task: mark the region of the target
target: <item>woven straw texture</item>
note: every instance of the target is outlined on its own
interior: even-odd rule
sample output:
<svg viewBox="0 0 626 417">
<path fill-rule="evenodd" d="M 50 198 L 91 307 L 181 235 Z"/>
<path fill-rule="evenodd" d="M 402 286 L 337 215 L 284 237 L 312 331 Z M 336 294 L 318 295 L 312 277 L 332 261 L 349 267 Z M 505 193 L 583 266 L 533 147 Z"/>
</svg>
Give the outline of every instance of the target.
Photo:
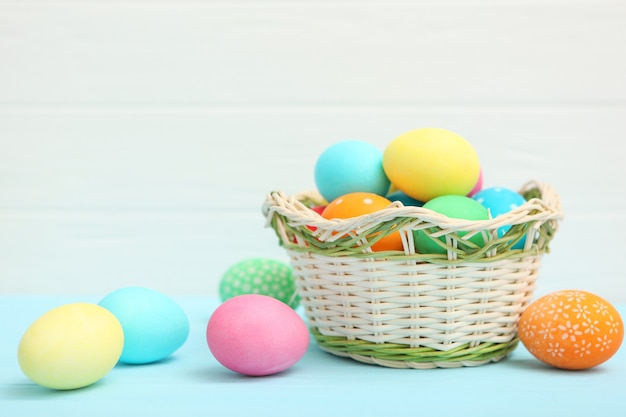
<svg viewBox="0 0 626 417">
<path fill-rule="evenodd" d="M 542 256 L 547 252 L 562 216 L 560 198 L 549 184 L 530 181 L 519 190 L 527 199 L 526 203 L 508 213 L 489 220 L 471 221 L 450 218 L 420 207 L 404 207 L 399 201 L 376 213 L 349 219 L 325 219 L 309 208 L 326 203 L 314 192 L 288 196 L 281 192 L 270 192 L 262 208 L 268 225 L 273 228 L 290 258 L 298 290 L 312 334 L 321 348 L 335 355 L 349 357 L 361 362 L 396 368 L 425 368 L 475 366 L 501 360 L 517 346 L 517 324 L 520 316 L 531 300 Z M 424 230 L 433 240 L 446 249 L 445 254 L 416 254 L 413 231 Z M 398 231 L 402 236 L 404 251 L 373 252 L 370 248 L 378 239 Z M 477 234 L 482 234 L 484 245 L 479 246 L 468 239 Z M 506 235 L 498 237 L 497 228 L 511 226 Z"/>
</svg>

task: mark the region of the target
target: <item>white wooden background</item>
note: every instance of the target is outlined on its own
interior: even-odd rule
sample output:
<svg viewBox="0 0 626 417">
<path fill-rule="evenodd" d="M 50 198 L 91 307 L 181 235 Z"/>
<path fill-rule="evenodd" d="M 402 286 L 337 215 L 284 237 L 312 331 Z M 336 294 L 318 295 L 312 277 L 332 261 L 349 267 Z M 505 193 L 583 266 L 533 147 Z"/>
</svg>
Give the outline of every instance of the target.
<svg viewBox="0 0 626 417">
<path fill-rule="evenodd" d="M 626 216 L 624 143 L 626 136 L 626 5 L 625 1 L 573 0 L 368 1 L 364 0 L 237 0 L 0 1 L 0 293 L 104 293 L 124 285 L 146 285 L 173 294 L 216 295 L 219 279 L 229 265 L 248 256 L 266 256 L 286 260 L 271 229 L 265 228 L 260 208 L 267 192 L 280 188 L 290 193 L 313 188 L 313 164 L 327 145 L 343 139 L 363 139 L 382 148 L 398 134 L 419 127 L 444 127 L 467 137 L 481 156 L 486 186 L 500 185 L 517 188 L 531 178 L 552 183 L 560 192 L 566 216 L 541 272 L 537 294 L 565 288 L 587 289 L 621 302 L 626 301 L 626 278 L 623 266 Z"/>
</svg>

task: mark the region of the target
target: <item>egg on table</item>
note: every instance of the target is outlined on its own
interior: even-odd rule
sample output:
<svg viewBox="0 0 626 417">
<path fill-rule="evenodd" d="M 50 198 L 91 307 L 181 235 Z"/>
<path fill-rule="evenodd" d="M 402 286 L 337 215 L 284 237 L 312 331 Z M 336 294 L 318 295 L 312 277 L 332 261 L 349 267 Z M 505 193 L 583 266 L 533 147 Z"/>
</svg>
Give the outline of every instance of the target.
<svg viewBox="0 0 626 417">
<path fill-rule="evenodd" d="M 219 295 L 222 302 L 239 295 L 246 294 L 260 294 L 273 297 L 295 308 L 299 305 L 300 298 L 297 293 L 296 283 L 291 266 L 283 262 L 268 258 L 254 257 L 241 260 L 230 266 L 223 275 L 219 284 Z"/>
<path fill-rule="evenodd" d="M 282 372 L 293 366 L 304 356 L 309 344 L 308 328 L 296 311 L 286 304 L 272 297 L 259 294 L 244 294 L 229 299 L 218 306 L 211 316 L 206 328 L 206 339 L 210 352 L 221 365 L 234 372 L 250 376 L 265 376 Z"/>
<path fill-rule="evenodd" d="M 26 331 L 20 341 L 18 349 L 18 363 L 25 375 L 34 382 L 45 387 L 58 390 L 70 390 L 86 387 L 100 380 L 113 369 L 118 362 L 123 348 L 124 336 L 121 324 L 113 314 L 104 308 L 92 303 L 73 303 L 57 307 L 40 316 Z"/>
<path fill-rule="evenodd" d="M 170 297 L 154 289 L 142 287 L 123 287 L 108 294 L 97 303 L 115 315 L 121 324 L 124 334 L 124 347 L 119 361 L 128 364 L 145 364 L 159 361 L 169 356 L 183 345 L 189 335 L 189 320 L 184 310 Z"/>
<path fill-rule="evenodd" d="M 618 311 L 609 301 L 595 294 L 580 290 L 563 290 L 548 294 L 532 302 L 521 315 L 518 327 L 519 338 L 528 351 L 541 362 L 557 368 L 572 370 L 580 370 L 592 368 L 609 360 L 620 348 L 624 335 L 624 324 Z"/>
</svg>

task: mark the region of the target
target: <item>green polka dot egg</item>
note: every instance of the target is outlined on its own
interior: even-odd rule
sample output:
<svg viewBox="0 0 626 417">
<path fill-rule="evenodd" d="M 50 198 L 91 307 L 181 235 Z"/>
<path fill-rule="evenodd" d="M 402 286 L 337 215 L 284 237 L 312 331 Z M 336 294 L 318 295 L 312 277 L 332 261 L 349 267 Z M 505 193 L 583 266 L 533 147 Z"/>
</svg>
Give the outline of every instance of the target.
<svg viewBox="0 0 626 417">
<path fill-rule="evenodd" d="M 291 267 L 287 264 L 273 259 L 265 258 L 250 258 L 238 262 L 232 265 L 224 274 L 220 282 L 219 289 L 219 295 L 222 302 L 239 295 L 248 294 L 259 294 L 269 296 L 279 300 L 295 309 L 299 305 L 300 299 L 296 292 L 296 286 Z"/>
</svg>

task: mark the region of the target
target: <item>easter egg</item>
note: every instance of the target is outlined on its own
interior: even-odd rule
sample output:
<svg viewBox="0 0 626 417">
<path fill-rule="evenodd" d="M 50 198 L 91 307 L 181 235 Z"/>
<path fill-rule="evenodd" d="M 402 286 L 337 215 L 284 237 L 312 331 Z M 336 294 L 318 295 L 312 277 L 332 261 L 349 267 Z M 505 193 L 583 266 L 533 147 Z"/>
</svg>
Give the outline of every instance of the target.
<svg viewBox="0 0 626 417">
<path fill-rule="evenodd" d="M 619 313 L 613 305 L 598 295 L 586 291 L 576 290 L 563 290 L 548 294 L 531 303 L 521 315 L 518 327 L 519 338 L 528 351 L 536 358 L 542 362 L 557 368 L 573 370 L 580 370 L 595 367 L 609 360 L 618 350 L 623 340 L 624 325 Z"/>
<path fill-rule="evenodd" d="M 221 301 L 225 301 L 236 296 L 244 294 L 260 294 L 273 297 L 295 308 L 299 305 L 300 298 L 297 294 L 296 282 L 290 265 L 276 260 L 265 258 L 248 258 L 240 261 L 231 266 L 223 275 L 219 285 L 219 293 Z"/>
<path fill-rule="evenodd" d="M 395 191 L 385 197 L 392 202 L 397 201 L 401 202 L 405 206 L 412 206 L 421 207 L 424 203 L 413 198 L 401 191 Z"/>
<path fill-rule="evenodd" d="M 310 207 L 310 211 L 311 210 L 320 215 L 322 213 L 326 206 L 324 205 L 320 205 L 316 206 Z M 312 231 L 313 231 L 317 230 L 317 227 L 309 225 L 307 225 L 307 228 Z M 294 244 L 296 242 L 295 238 L 294 240 Z"/>
<path fill-rule="evenodd" d="M 489 219 L 489 215 L 488 210 L 479 203 L 471 198 L 466 196 L 454 195 L 447 195 L 437 197 L 425 203 L 423 207 L 444 215 L 450 218 L 468 220 L 485 220 Z M 429 254 L 445 254 L 448 250 L 437 243 L 435 239 L 430 237 L 429 233 L 435 232 L 434 227 L 426 230 L 418 230 L 414 231 L 415 246 L 418 253 Z M 479 232 L 467 240 L 479 247 L 484 246 L 484 238 Z M 445 236 L 435 238 L 445 243 Z M 458 231 L 460 238 L 468 232 Z"/>
<path fill-rule="evenodd" d="M 381 150 L 369 143 L 358 140 L 344 140 L 336 143 L 325 149 L 317 159 L 314 169 L 314 178 L 318 191 L 327 201 L 331 201 L 342 195 L 353 192 L 369 192 L 383 196 L 388 192 L 390 182 L 383 169 L 382 160 L 383 155 Z"/>
<path fill-rule="evenodd" d="M 434 128 L 422 128 L 407 132 L 395 138 L 388 144 L 383 153 L 383 168 L 388 178 L 397 188 L 416 200 L 425 202 L 441 195 L 467 195 L 476 186 L 480 173 L 480 166 L 478 156 L 471 144 L 465 139 L 457 134 L 444 129 Z"/>
<path fill-rule="evenodd" d="M 85 303 L 73 303 L 57 307 L 40 316 L 26 331 L 22 337 L 18 349 L 18 360 L 20 368 L 29 379 L 42 386 L 58 390 L 68 390 L 82 388 L 97 382 L 113 369 L 120 357 L 124 342 L 123 330 L 117 318 L 107 310 L 95 304 Z"/>
<path fill-rule="evenodd" d="M 492 218 L 507 213 L 516 208 L 524 204 L 526 200 L 522 195 L 515 191 L 507 188 L 499 187 L 491 187 L 480 191 L 472 197 L 475 200 L 488 209 Z"/>
<path fill-rule="evenodd" d="M 467 196 L 472 197 L 480 191 L 482 190 L 483 186 L 484 178 L 482 168 L 479 172 L 479 177 L 475 185 L 472 189 L 467 195 Z"/>
<path fill-rule="evenodd" d="M 169 356 L 184 344 L 189 334 L 189 320 L 183 309 L 172 299 L 166 295 L 153 289 L 141 287 L 125 287 L 113 291 L 100 300 L 99 305 L 105 308 L 115 315 L 121 324 L 124 334 L 124 347 L 119 361 L 128 364 L 145 364 L 159 361 Z"/>
<path fill-rule="evenodd" d="M 489 187 L 475 194 L 472 198 L 488 209 L 492 218 L 494 218 L 506 213 L 524 204 L 526 200 L 522 195 L 515 191 L 507 188 L 499 187 Z M 512 227 L 509 224 L 498 228 L 498 236 L 501 237 Z M 512 247 L 516 249 L 523 248 L 525 240 L 525 237 L 524 237 Z"/>
<path fill-rule="evenodd" d="M 363 192 L 356 192 L 343 195 L 330 202 L 322 212 L 322 216 L 327 219 L 345 219 L 357 217 L 362 215 L 371 214 L 388 207 L 392 202 L 386 198 L 376 194 Z M 398 231 L 381 238 L 370 247 L 374 251 L 403 250 L 402 240 L 399 232 Z M 367 237 L 375 237 L 377 232 Z"/>
<path fill-rule="evenodd" d="M 245 294 L 231 298 L 219 305 L 210 318 L 206 330 L 206 339 L 210 351 L 218 362 L 232 371 L 249 376 L 263 376 L 279 373 L 293 366 L 305 355 L 309 342 L 308 329 L 302 318 L 288 305 L 272 297 L 259 294 Z"/>
</svg>

